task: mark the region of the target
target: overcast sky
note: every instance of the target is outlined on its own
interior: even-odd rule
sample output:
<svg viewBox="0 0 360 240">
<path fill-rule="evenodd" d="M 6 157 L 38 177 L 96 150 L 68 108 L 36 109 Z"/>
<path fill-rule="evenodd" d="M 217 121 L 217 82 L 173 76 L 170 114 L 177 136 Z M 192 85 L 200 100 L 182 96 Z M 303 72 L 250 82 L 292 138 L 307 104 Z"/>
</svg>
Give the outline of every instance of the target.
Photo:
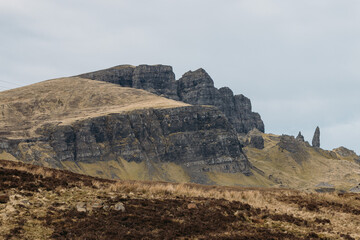
<svg viewBox="0 0 360 240">
<path fill-rule="evenodd" d="M 360 94 L 360 1 L 354 0 L 167 0 L 0 0 L 0 91 L 58 77 L 69 76 L 122 64 L 164 64 L 173 66 L 177 78 L 187 71 L 202 67 L 211 75 L 217 87 L 228 86 L 237 94 L 243 94 L 251 99 L 254 111 L 259 112 L 265 124 L 266 132 L 271 133 L 296 135 L 301 130 L 310 143 L 317 124 L 321 131 L 321 146 L 327 150 L 343 145 L 360 153 Z"/>
</svg>

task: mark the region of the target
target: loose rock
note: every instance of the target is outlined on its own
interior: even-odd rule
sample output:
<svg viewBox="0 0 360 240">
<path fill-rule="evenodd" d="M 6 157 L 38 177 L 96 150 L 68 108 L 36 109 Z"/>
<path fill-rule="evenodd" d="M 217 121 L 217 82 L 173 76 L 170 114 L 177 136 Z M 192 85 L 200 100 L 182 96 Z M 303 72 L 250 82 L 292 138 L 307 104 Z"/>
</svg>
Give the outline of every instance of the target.
<svg viewBox="0 0 360 240">
<path fill-rule="evenodd" d="M 86 212 L 87 211 L 86 206 L 86 204 L 84 202 L 80 202 L 76 204 L 76 210 L 79 212 Z"/>
<path fill-rule="evenodd" d="M 188 209 L 196 209 L 197 207 L 198 206 L 194 203 L 189 203 L 187 206 Z"/>
<path fill-rule="evenodd" d="M 360 183 L 359 185 L 354 187 L 350 189 L 350 192 L 355 193 L 360 193 Z"/>
<path fill-rule="evenodd" d="M 125 207 L 123 203 L 119 202 L 114 205 L 114 210 L 118 211 L 125 212 Z"/>
</svg>

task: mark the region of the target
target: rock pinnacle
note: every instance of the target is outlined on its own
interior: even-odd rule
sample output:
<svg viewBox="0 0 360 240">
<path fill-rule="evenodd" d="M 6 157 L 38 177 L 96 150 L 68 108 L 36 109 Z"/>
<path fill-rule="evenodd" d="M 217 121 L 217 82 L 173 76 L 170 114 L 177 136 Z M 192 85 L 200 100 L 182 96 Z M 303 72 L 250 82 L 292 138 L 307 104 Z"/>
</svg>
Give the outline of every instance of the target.
<svg viewBox="0 0 360 240">
<path fill-rule="evenodd" d="M 315 147 L 320 147 L 320 131 L 319 127 L 317 127 L 314 133 L 314 135 L 312 141 L 312 146 Z"/>
</svg>

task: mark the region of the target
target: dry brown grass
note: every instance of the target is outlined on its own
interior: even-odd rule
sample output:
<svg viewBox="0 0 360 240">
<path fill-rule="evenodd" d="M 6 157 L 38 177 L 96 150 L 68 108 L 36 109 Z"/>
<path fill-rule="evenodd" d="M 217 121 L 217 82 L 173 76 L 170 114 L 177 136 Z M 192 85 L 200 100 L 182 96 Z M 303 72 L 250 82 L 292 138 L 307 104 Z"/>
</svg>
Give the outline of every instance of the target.
<svg viewBox="0 0 360 240">
<path fill-rule="evenodd" d="M 261 215 L 249 215 L 248 220 L 260 228 L 264 227 L 293 234 L 295 236 L 307 236 L 312 233 L 323 238 L 334 239 L 345 238 L 343 239 L 360 238 L 360 194 L 346 194 L 328 193 L 324 194 L 303 192 L 287 189 L 271 188 L 252 188 L 209 186 L 187 183 L 177 183 L 142 181 L 111 181 L 93 178 L 72 173 L 7 161 L 1 161 L 0 168 L 14 169 L 24 172 L 41 175 L 50 179 L 65 179 L 70 185 L 66 187 L 62 182 L 52 190 L 41 190 L 32 197 L 27 199 L 35 204 L 30 209 L 40 215 L 44 215 L 53 204 L 61 205 L 65 210 L 73 208 L 77 202 L 92 202 L 97 199 L 114 198 L 139 200 L 151 203 L 155 201 L 170 201 L 180 199 L 186 199 L 200 206 L 210 200 L 220 200 L 220 202 L 239 202 L 250 205 L 254 209 L 261 209 Z M 53 232 L 48 227 L 44 227 L 26 212 L 22 213 L 23 209 L 14 205 L 24 218 L 29 220 L 33 227 L 47 236 Z M 8 233 L 12 231 L 14 225 L 18 224 L 18 220 L 7 222 L 4 218 L 0 228 Z M 23 234 L 38 236 L 30 227 L 30 225 L 26 225 Z M 18 191 L 14 189 L 7 192 L 11 195 L 16 195 Z M 35 202 L 43 202 L 40 208 L 36 208 Z M 217 236 L 227 236 L 225 232 Z M 184 220 L 178 219 L 179 223 Z"/>
<path fill-rule="evenodd" d="M 194 184 L 157 183 L 151 182 L 125 181 L 121 181 L 108 186 L 107 191 L 112 192 L 125 192 L 151 199 L 172 198 L 180 197 L 212 199 L 222 199 L 230 201 L 239 201 L 248 204 L 253 207 L 267 210 L 274 214 L 280 214 L 291 215 L 295 217 L 309 222 L 313 222 L 317 219 L 323 219 L 328 220 L 332 223 L 327 227 L 322 227 L 312 228 L 291 224 L 281 223 L 283 228 L 286 228 L 288 231 L 306 233 L 310 230 L 313 230 L 324 237 L 333 238 L 341 237 L 338 233 L 347 235 L 348 234 L 357 239 L 360 238 L 360 196 L 355 194 L 347 194 L 327 193 L 323 194 L 317 193 L 308 193 L 294 190 L 286 189 L 250 188 L 209 186 L 205 186 Z M 268 223 L 270 224 L 279 224 L 276 222 Z M 295 201 L 290 201 L 289 199 L 295 199 Z M 314 204 L 315 210 L 311 208 Z"/>
<path fill-rule="evenodd" d="M 261 150 L 247 146 L 244 151 L 249 160 L 254 166 L 263 171 L 266 178 L 273 179 L 275 184 L 305 191 L 314 191 L 319 183 L 324 182 L 332 184 L 337 191 L 348 191 L 360 182 L 360 165 L 354 161 L 357 155 L 350 151 L 341 150 L 349 155 L 337 153 L 342 149 L 333 151 L 328 151 L 311 147 L 299 142 L 298 146 L 302 154 L 296 153 L 292 153 L 278 146 L 281 136 L 270 134 L 263 134 L 265 148 Z M 305 158 L 300 161 L 301 157 Z"/>
<path fill-rule="evenodd" d="M 139 89 L 127 88 L 117 85 L 109 83 L 75 77 L 71 77 L 45 81 L 24 87 L 0 92 L 0 129 L 4 129 L 0 132 L 1 136 L 16 138 L 35 136 L 35 130 L 40 126 L 46 123 L 63 124 L 68 124 L 77 120 L 100 116 L 109 114 L 136 110 L 140 109 L 159 108 L 171 108 L 175 107 L 188 106 L 187 104 L 161 97 Z"/>
</svg>

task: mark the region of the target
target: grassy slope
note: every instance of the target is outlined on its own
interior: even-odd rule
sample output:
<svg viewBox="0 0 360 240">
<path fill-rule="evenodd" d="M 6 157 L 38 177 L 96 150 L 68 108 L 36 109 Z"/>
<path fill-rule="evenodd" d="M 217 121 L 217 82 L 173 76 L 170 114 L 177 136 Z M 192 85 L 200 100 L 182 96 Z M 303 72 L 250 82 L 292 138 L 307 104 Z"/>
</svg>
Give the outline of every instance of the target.
<svg viewBox="0 0 360 240">
<path fill-rule="evenodd" d="M 188 106 L 188 104 L 172 100 L 155 95 L 140 89 L 126 88 L 114 84 L 75 77 L 70 77 L 45 81 L 24 87 L 6 91 L 0 93 L 0 136 L 11 138 L 15 138 L 32 137 L 36 135 L 35 131 L 39 126 L 49 122 L 64 124 L 68 124 L 77 120 L 120 112 L 151 108 L 170 108 L 184 106 Z"/>
<path fill-rule="evenodd" d="M 358 194 L 327 194 L 307 193 L 290 190 L 253 188 L 206 186 L 191 184 L 179 184 L 159 182 L 113 181 L 98 179 L 65 171 L 53 170 L 26 164 L 0 160 L 0 239 L 115 239 L 120 238 L 137 239 L 274 239 L 360 239 L 360 203 Z M 115 205 L 120 202 L 124 204 L 125 211 L 115 211 Z M 79 205 L 83 207 L 81 212 L 77 211 Z"/>
<path fill-rule="evenodd" d="M 353 160 L 356 156 L 342 156 L 334 152 L 327 151 L 304 146 L 303 148 L 309 157 L 300 163 L 298 163 L 295 155 L 287 151 L 282 149 L 277 145 L 280 140 L 280 136 L 269 134 L 262 134 L 265 142 L 265 148 L 261 150 L 254 148 L 246 147 L 244 150 L 250 161 L 254 166 L 264 171 L 266 176 L 276 182 L 278 186 L 284 186 L 304 190 L 314 190 L 316 185 L 321 182 L 327 182 L 334 185 L 337 190 L 348 190 L 360 182 L 360 165 Z"/>
</svg>

